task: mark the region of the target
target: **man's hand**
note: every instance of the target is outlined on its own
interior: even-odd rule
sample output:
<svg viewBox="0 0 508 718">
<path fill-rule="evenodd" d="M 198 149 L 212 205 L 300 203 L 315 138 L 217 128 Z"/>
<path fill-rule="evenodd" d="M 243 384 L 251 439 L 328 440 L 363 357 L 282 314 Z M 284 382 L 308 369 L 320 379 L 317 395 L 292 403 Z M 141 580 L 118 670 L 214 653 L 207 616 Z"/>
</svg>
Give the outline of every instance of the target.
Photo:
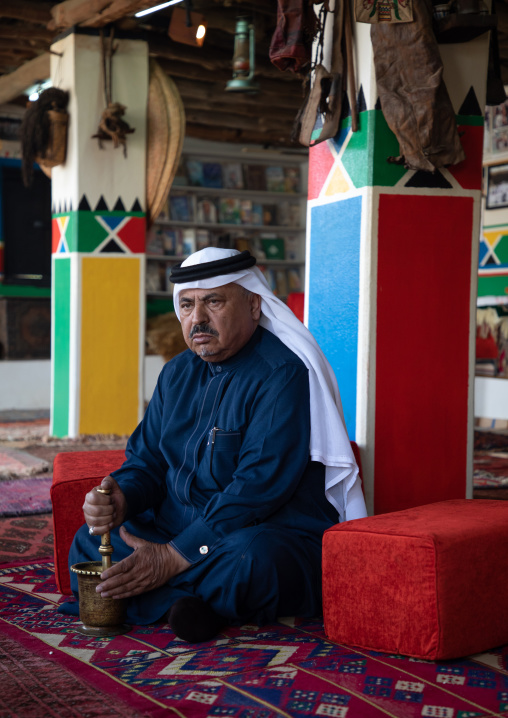
<svg viewBox="0 0 508 718">
<path fill-rule="evenodd" d="M 162 544 L 152 543 L 131 534 L 122 526 L 120 530 L 120 536 L 125 543 L 135 549 L 132 554 L 103 572 L 100 577 L 102 581 L 95 589 L 102 597 L 125 598 L 141 594 L 156 588 L 166 583 L 169 579 L 185 570 L 191 565 L 174 549 L 168 544 Z"/>
<path fill-rule="evenodd" d="M 102 481 L 100 487 L 96 487 L 86 494 L 85 501 L 83 509 L 85 520 L 89 527 L 94 527 L 93 535 L 102 535 L 111 529 L 121 525 L 124 521 L 127 513 L 127 505 L 125 497 L 117 483 L 111 476 L 107 476 Z M 111 489 L 110 495 L 103 494 L 97 491 L 98 488 L 107 488 Z"/>
</svg>

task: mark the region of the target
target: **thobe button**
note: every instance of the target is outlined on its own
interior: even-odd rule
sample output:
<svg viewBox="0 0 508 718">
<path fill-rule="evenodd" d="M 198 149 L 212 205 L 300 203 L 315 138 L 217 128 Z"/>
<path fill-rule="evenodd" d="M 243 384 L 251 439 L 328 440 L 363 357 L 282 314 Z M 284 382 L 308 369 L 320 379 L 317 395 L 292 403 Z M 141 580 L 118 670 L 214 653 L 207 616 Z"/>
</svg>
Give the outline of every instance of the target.
<svg viewBox="0 0 508 718">
<path fill-rule="evenodd" d="M 209 550 L 208 546 L 204 545 L 199 548 L 199 550 L 200 554 L 205 555 L 207 554 Z"/>
<path fill-rule="evenodd" d="M 222 368 L 220 365 L 216 367 L 216 371 L 217 373 L 221 373 L 222 372 Z"/>
</svg>

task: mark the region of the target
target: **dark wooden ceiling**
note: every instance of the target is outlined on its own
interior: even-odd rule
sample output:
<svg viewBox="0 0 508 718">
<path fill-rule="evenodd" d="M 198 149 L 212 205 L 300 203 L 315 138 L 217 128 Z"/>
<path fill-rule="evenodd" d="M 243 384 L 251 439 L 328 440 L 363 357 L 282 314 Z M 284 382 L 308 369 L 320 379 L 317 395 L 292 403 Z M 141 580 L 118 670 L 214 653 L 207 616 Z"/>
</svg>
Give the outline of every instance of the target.
<svg viewBox="0 0 508 718">
<path fill-rule="evenodd" d="M 70 0 L 57 4 L 43 0 L 0 0 L 0 81 L 8 84 L 10 74 L 30 61 L 49 51 L 52 41 L 71 25 L 103 27 L 110 16 L 119 30 L 148 41 L 150 53 L 174 80 L 180 91 L 186 112 L 188 136 L 223 141 L 299 147 L 290 140 L 292 124 L 303 99 L 302 77 L 276 69 L 269 60 L 269 48 L 276 22 L 277 0 L 193 0 L 192 9 L 205 15 L 208 26 L 204 46 L 195 47 L 175 42 L 168 37 L 168 28 L 173 7 L 135 19 L 133 11 L 156 4 L 162 0 L 92 0 Z M 226 83 L 232 76 L 232 61 L 236 18 L 240 15 L 252 16 L 256 30 L 256 80 L 261 90 L 255 95 L 226 92 Z M 18 97 L 17 103 L 25 101 Z"/>
</svg>

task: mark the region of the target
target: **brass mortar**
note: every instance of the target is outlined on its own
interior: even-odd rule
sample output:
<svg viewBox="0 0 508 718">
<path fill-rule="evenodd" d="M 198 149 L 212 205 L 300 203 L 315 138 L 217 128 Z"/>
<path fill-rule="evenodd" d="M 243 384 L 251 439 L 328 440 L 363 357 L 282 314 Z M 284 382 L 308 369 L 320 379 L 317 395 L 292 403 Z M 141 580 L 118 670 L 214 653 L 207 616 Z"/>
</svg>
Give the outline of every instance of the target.
<svg viewBox="0 0 508 718">
<path fill-rule="evenodd" d="M 101 544 L 99 551 L 102 557 L 102 561 L 81 562 L 71 566 L 71 571 L 77 574 L 78 580 L 79 602 L 79 615 L 82 625 L 77 625 L 76 630 L 81 633 L 87 635 L 103 637 L 120 635 L 129 631 L 131 627 L 124 623 L 126 616 L 126 599 L 103 598 L 95 589 L 101 581 L 101 573 L 112 566 L 111 555 L 114 550 L 110 542 L 110 535 L 109 531 L 101 536 Z M 97 488 L 98 493 L 110 494 L 110 489 Z"/>
</svg>

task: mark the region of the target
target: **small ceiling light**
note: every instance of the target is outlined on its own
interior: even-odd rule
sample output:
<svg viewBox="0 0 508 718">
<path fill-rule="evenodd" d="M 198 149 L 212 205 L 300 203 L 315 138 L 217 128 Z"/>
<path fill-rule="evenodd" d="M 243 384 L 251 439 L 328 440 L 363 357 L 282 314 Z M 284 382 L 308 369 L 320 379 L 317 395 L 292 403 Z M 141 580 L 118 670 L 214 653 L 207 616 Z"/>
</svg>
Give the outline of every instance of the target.
<svg viewBox="0 0 508 718">
<path fill-rule="evenodd" d="M 249 18 L 243 17 L 238 17 L 236 25 L 235 34 L 233 62 L 233 79 L 228 82 L 225 89 L 232 92 L 256 93 L 259 89 L 258 84 L 254 81 L 255 61 L 255 46 L 254 25 L 250 22 Z"/>
<path fill-rule="evenodd" d="M 52 86 L 52 81 L 49 79 L 37 82 L 36 84 L 28 88 L 25 92 L 26 95 L 28 95 L 28 99 L 30 102 L 34 102 L 38 100 L 40 94 L 46 89 Z"/>
<path fill-rule="evenodd" d="M 181 8 L 175 8 L 172 12 L 168 33 L 169 37 L 176 42 L 196 46 L 202 46 L 204 42 L 206 33 L 207 25 L 204 15 Z"/>
<path fill-rule="evenodd" d="M 151 13 L 161 10 L 165 8 L 183 1 L 184 0 L 169 0 L 169 1 L 146 9 L 135 13 L 135 17 L 142 17 Z"/>
</svg>

